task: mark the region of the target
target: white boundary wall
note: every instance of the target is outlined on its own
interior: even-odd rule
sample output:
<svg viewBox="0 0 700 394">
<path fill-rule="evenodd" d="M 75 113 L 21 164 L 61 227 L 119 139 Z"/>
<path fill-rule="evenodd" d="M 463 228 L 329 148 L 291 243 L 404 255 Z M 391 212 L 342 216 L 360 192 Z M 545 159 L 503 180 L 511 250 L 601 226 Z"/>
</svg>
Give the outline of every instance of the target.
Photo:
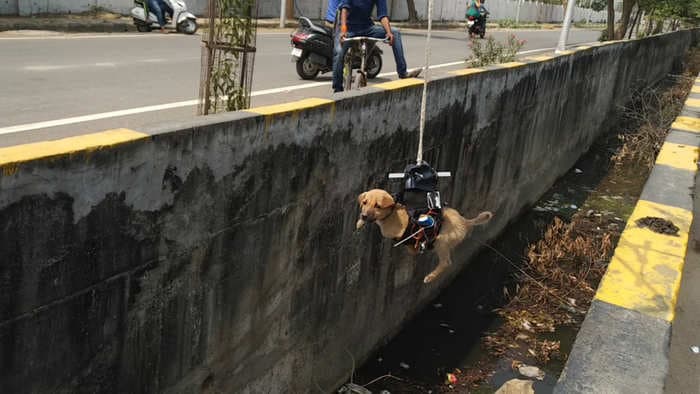
<svg viewBox="0 0 700 394">
<path fill-rule="evenodd" d="M 133 0 L 0 0 L 0 15 L 20 15 L 25 16 L 41 14 L 53 14 L 86 12 L 97 7 L 124 14 L 128 13 L 133 4 Z M 563 7 L 525 0 L 521 3 L 520 22 L 561 22 L 563 17 Z M 435 0 L 434 20 L 451 21 L 458 21 L 464 19 L 466 8 L 466 0 Z M 518 0 L 487 0 L 486 5 L 490 12 L 492 20 L 498 20 L 515 19 L 517 10 Z M 320 19 L 324 16 L 328 0 L 296 0 L 297 12 L 315 19 Z M 258 0 L 259 12 L 259 18 L 279 18 L 280 0 Z M 576 7 L 574 21 L 589 20 L 595 22 L 605 22 L 607 15 L 605 11 L 597 12 L 587 9 Z M 392 20 L 406 20 L 408 16 L 406 5 L 406 0 L 387 0 L 391 11 L 390 16 Z M 205 16 L 207 0 L 187 0 L 189 8 L 198 16 Z M 427 15 L 427 0 L 415 0 L 417 11 L 421 19 L 425 19 Z"/>
</svg>

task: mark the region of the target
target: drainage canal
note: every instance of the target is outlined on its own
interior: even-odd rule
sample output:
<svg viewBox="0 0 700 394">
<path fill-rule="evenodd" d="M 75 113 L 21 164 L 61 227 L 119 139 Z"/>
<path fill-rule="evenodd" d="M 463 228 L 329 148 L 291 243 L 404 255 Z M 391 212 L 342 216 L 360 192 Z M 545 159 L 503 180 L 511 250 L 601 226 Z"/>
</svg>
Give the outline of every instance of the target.
<svg viewBox="0 0 700 394">
<path fill-rule="evenodd" d="M 588 152 L 536 203 L 505 231 L 502 236 L 485 247 L 450 285 L 391 340 L 370 356 L 364 364 L 353 371 L 352 378 L 340 390 L 351 393 L 428 393 L 451 392 L 493 393 L 507 381 L 518 378 L 526 379 L 537 394 L 551 392 L 562 370 L 576 334 L 620 235 L 641 191 L 650 170 L 648 146 L 639 145 L 653 132 L 657 142 L 662 141 L 673 119 L 679 113 L 694 78 L 685 76 L 670 77 L 656 89 L 639 93 L 628 108 L 621 109 L 618 125 L 597 140 Z M 689 73 L 699 71 L 696 64 Z"/>
</svg>

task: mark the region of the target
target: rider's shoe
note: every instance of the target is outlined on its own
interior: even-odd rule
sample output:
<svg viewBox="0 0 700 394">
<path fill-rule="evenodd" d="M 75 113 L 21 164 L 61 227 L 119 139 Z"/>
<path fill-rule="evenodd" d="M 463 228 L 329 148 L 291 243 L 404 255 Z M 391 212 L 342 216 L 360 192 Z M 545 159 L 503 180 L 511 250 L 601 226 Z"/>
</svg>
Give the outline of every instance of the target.
<svg viewBox="0 0 700 394">
<path fill-rule="evenodd" d="M 423 70 L 419 68 L 412 71 L 406 73 L 405 75 L 400 76 L 398 77 L 402 79 L 409 78 L 414 78 L 418 76 L 421 72 Z"/>
</svg>

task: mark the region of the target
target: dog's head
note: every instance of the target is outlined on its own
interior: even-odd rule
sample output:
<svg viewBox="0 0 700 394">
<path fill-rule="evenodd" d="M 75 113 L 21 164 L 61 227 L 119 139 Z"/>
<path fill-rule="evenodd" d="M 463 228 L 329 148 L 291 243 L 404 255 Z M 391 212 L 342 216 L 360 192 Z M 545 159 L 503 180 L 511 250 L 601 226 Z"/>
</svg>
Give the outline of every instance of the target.
<svg viewBox="0 0 700 394">
<path fill-rule="evenodd" d="M 358 196 L 358 201 L 361 211 L 361 219 L 367 222 L 373 222 L 377 220 L 381 220 L 387 218 L 392 212 L 395 205 L 395 202 L 392 196 L 384 190 L 380 189 L 373 189 L 363 193 Z"/>
</svg>

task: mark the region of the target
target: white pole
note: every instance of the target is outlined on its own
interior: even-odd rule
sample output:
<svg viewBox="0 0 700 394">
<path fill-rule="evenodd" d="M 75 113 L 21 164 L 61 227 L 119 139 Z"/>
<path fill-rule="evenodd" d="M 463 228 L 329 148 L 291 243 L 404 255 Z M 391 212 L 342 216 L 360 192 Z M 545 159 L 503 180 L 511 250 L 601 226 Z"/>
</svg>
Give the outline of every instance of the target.
<svg viewBox="0 0 700 394">
<path fill-rule="evenodd" d="M 280 0 L 281 4 L 280 13 L 280 28 L 284 28 L 285 27 L 286 17 L 286 0 Z"/>
<path fill-rule="evenodd" d="M 519 23 L 520 13 L 521 9 L 521 5 L 523 0 L 517 0 L 518 2 L 516 14 L 515 21 L 515 22 L 516 27 Z"/>
<path fill-rule="evenodd" d="M 568 0 L 567 7 L 565 14 L 563 26 L 560 36 L 556 51 L 554 52 L 559 53 L 565 50 L 567 40 L 571 24 L 571 20 L 573 16 L 573 13 L 575 5 L 575 0 Z"/>
</svg>

